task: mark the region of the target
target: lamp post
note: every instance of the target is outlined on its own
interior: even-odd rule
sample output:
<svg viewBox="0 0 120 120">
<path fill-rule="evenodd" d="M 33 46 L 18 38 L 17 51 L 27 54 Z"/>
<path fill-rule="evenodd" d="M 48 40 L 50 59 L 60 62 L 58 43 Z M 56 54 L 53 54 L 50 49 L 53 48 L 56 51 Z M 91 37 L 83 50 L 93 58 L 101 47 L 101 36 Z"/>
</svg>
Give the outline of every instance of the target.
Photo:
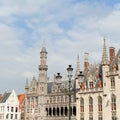
<svg viewBox="0 0 120 120">
<path fill-rule="evenodd" d="M 70 110 L 71 102 L 71 89 L 70 91 L 71 87 L 71 81 L 73 69 L 71 65 L 69 65 L 69 67 L 67 69 L 69 81 L 68 93 L 69 99 L 69 120 L 71 120 Z"/>
<path fill-rule="evenodd" d="M 71 94 L 73 94 L 73 91 L 71 89 L 71 84 L 72 74 L 73 70 L 72 65 L 69 65 L 67 69 L 68 75 L 68 80 L 69 78 L 68 83 L 68 89 L 64 88 L 66 89 L 60 89 L 61 83 L 61 79 L 62 77 L 59 72 L 58 74 L 57 72 L 56 81 L 57 79 L 56 83 L 58 86 L 58 87 L 61 91 L 62 92 L 67 94 L 69 98 L 69 105 L 68 103 L 69 111 L 69 115 L 68 113 L 69 119 L 67 120 L 71 120 L 70 110 L 71 104 Z"/>
</svg>

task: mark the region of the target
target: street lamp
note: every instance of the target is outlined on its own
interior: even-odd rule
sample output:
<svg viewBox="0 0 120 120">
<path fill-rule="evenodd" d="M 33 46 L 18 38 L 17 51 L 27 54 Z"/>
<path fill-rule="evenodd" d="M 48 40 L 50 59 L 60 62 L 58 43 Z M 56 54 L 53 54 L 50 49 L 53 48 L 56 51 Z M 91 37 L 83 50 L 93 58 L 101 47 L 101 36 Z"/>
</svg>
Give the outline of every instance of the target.
<svg viewBox="0 0 120 120">
<path fill-rule="evenodd" d="M 79 82 L 78 82 L 80 86 L 80 89 L 84 90 L 85 88 L 84 79 L 84 75 L 82 71 L 81 70 L 78 76 L 78 78 Z"/>
<path fill-rule="evenodd" d="M 69 120 L 71 120 L 70 110 L 71 104 L 71 94 L 73 94 L 73 90 L 70 88 L 72 87 L 71 84 L 72 74 L 73 70 L 72 65 L 69 65 L 67 69 L 68 75 L 68 80 L 69 78 L 68 83 L 68 89 L 64 88 L 66 89 L 63 88 L 63 90 L 62 88 L 60 89 L 61 86 L 61 81 L 62 75 L 61 77 L 60 73 L 57 73 L 56 79 L 56 83 L 58 86 L 58 90 L 59 88 L 61 91 L 62 92 L 68 95 L 69 99 L 69 115 L 68 113 L 69 117 Z"/>
</svg>

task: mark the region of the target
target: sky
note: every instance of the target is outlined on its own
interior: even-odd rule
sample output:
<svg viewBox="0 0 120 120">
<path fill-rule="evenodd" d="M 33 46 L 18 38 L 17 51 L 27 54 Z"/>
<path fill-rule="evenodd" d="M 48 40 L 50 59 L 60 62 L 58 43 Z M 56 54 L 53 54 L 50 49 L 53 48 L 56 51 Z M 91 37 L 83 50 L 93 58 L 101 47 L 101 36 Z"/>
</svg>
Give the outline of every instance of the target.
<svg viewBox="0 0 120 120">
<path fill-rule="evenodd" d="M 80 62 L 80 69 L 83 70 L 84 54 L 85 52 L 89 53 L 89 58 L 90 64 L 99 63 L 101 62 L 103 45 L 103 40 L 105 36 L 108 52 L 110 46 L 115 47 L 116 53 L 119 49 L 120 41 L 120 4 L 119 0 L 0 0 L 0 93 L 4 93 L 6 91 L 10 91 L 15 90 L 17 94 L 24 93 L 24 89 L 27 78 L 30 83 L 34 75 L 37 80 L 38 78 L 38 66 L 40 63 L 40 52 L 43 45 L 43 41 L 45 41 L 44 45 L 46 48 L 48 53 L 47 58 L 48 72 L 48 76 L 52 81 L 54 74 L 60 72 L 64 79 L 67 75 L 66 69 L 70 63 L 73 67 L 75 73 L 77 58 L 79 54 Z"/>
</svg>

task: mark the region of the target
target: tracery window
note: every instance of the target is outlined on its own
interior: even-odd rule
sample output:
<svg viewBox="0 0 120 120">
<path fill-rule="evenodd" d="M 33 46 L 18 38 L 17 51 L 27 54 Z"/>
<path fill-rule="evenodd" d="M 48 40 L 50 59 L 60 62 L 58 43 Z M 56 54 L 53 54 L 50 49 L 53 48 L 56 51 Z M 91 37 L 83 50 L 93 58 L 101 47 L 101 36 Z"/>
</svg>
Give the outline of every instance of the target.
<svg viewBox="0 0 120 120">
<path fill-rule="evenodd" d="M 102 110 L 102 97 L 100 95 L 98 98 L 98 111 L 101 112 Z"/>
<path fill-rule="evenodd" d="M 111 100 L 111 109 L 112 111 L 116 111 L 116 96 L 113 94 L 112 93 Z"/>
<path fill-rule="evenodd" d="M 92 82 L 89 82 L 89 85 L 92 90 L 94 88 L 93 84 L 93 80 Z"/>
<path fill-rule="evenodd" d="M 84 99 L 82 97 L 80 100 L 80 112 L 84 112 Z"/>
<path fill-rule="evenodd" d="M 93 100 L 91 96 L 89 99 L 89 112 L 93 112 Z"/>
</svg>

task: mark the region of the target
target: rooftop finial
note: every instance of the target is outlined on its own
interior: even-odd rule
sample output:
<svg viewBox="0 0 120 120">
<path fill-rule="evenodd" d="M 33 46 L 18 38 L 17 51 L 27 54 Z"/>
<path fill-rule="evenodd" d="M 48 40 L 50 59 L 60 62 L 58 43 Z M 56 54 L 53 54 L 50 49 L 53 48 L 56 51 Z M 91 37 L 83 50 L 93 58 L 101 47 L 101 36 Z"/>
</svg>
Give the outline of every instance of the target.
<svg viewBox="0 0 120 120">
<path fill-rule="evenodd" d="M 102 64 L 105 64 L 103 65 L 108 64 L 109 64 L 108 58 L 106 45 L 106 40 L 104 36 L 104 38 L 103 51 L 102 60 Z"/>
</svg>

